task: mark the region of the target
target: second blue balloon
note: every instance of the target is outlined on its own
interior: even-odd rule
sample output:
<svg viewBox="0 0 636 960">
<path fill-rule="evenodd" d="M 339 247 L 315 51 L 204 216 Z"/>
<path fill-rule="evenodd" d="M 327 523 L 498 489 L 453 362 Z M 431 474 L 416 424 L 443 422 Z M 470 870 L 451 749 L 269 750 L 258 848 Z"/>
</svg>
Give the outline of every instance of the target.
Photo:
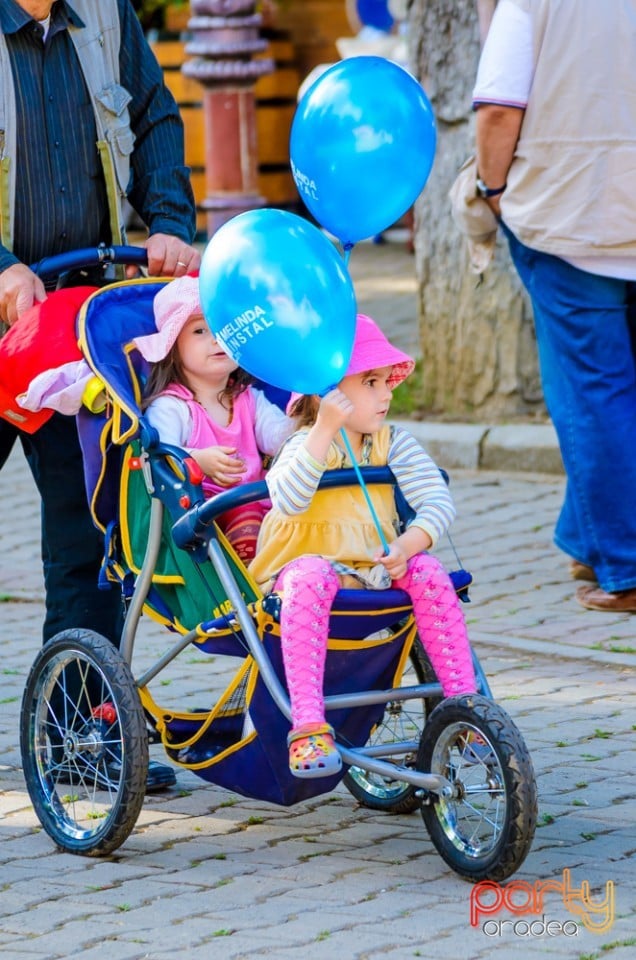
<svg viewBox="0 0 636 960">
<path fill-rule="evenodd" d="M 436 144 L 436 128 L 432 108 L 421 85 L 404 69 L 391 61 L 378 57 L 354 57 L 336 64 L 320 76 L 300 101 L 293 121 L 290 142 L 292 170 L 301 198 L 318 222 L 346 245 L 378 234 L 396 222 L 412 205 L 422 190 L 432 168 Z"/>
</svg>

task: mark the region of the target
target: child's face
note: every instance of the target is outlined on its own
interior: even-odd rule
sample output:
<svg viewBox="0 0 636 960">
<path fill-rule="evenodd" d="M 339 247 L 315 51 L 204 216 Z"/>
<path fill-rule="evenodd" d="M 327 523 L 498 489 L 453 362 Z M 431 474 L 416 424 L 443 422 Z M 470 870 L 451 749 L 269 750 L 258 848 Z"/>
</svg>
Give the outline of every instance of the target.
<svg viewBox="0 0 636 960">
<path fill-rule="evenodd" d="M 344 393 L 354 406 L 355 410 L 347 419 L 347 429 L 362 434 L 372 434 L 381 429 L 388 413 L 392 397 L 392 390 L 388 383 L 392 370 L 392 366 L 387 366 L 373 370 L 345 377 L 339 384 L 339 389 Z"/>
<path fill-rule="evenodd" d="M 193 315 L 186 323 L 177 338 L 176 344 L 183 372 L 191 376 L 224 384 L 231 373 L 237 368 L 238 364 L 228 356 L 217 342 L 204 319 L 201 315 Z"/>
</svg>

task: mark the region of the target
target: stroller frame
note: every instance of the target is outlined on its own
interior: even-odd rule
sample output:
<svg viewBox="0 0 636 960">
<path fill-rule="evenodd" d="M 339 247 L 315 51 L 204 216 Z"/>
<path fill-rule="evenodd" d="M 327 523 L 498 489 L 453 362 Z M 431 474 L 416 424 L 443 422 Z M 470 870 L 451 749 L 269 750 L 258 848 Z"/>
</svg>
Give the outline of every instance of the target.
<svg viewBox="0 0 636 960">
<path fill-rule="evenodd" d="M 155 718 L 143 691 L 186 648 L 219 635 L 240 634 L 266 695 L 283 719 L 290 721 L 290 700 L 257 623 L 265 615 L 275 631 L 278 613 L 276 597 L 246 600 L 233 572 L 233 561 L 214 521 L 228 509 L 267 497 L 266 482 L 247 484 L 204 501 L 187 453 L 159 442 L 156 433 L 140 418 L 127 436 L 137 436 L 141 444 L 139 463 L 151 501 L 144 558 L 130 591 L 130 570 L 120 580 L 130 593 L 119 652 L 102 636 L 80 629 L 65 631 L 46 644 L 33 664 L 24 693 L 21 720 L 21 750 L 27 786 L 37 815 L 46 831 L 61 849 L 84 855 L 106 855 L 121 845 L 134 828 L 144 797 L 148 755 L 148 719 L 152 715 L 155 728 L 165 728 L 167 714 Z M 456 873 L 467 880 L 503 880 L 519 868 L 530 848 L 537 817 L 536 785 L 529 755 L 521 734 L 503 709 L 495 703 L 479 661 L 472 653 L 480 693 L 442 700 L 442 691 L 417 637 L 407 595 L 388 590 L 396 606 L 401 642 L 399 674 L 408 655 L 417 664 L 416 682 L 401 687 L 384 682 L 369 689 L 325 694 L 325 712 L 358 716 L 371 707 L 371 719 L 350 739 L 336 735 L 347 787 L 364 806 L 401 813 L 419 810 L 435 848 Z M 136 680 L 131 670 L 138 627 L 153 588 L 153 578 L 165 535 L 166 512 L 171 519 L 173 543 L 197 564 L 210 562 L 231 609 L 188 630 Z M 377 738 L 388 712 L 400 717 L 413 701 L 423 713 L 422 723 L 408 736 Z M 343 775 L 294 782 L 303 788 L 298 796 L 283 791 L 281 803 L 291 803 L 332 789 Z M 359 483 L 354 470 L 326 472 L 320 486 L 339 486 Z M 365 483 L 376 484 L 396 483 L 388 468 L 362 468 Z M 99 262 L 131 262 L 128 247 L 99 252 Z M 216 784 L 215 767 L 182 763 Z M 181 753 L 163 736 L 170 757 L 180 763 Z M 382 591 L 341 591 L 338 596 L 350 593 L 382 595 Z M 370 632 L 387 632 L 387 613 L 381 624 Z M 190 727 L 182 744 L 197 742 Z M 234 788 L 248 796 L 261 796 L 240 786 Z M 378 599 L 358 597 L 359 603 Z M 395 673 L 393 659 L 386 668 Z"/>
</svg>

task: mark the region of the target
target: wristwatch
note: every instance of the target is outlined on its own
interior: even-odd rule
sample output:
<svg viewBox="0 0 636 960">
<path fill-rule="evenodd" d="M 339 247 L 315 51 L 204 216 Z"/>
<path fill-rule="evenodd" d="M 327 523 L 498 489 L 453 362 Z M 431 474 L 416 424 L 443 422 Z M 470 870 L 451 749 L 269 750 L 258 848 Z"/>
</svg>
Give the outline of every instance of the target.
<svg viewBox="0 0 636 960">
<path fill-rule="evenodd" d="M 476 194 L 485 199 L 500 195 L 506 188 L 507 184 L 497 188 L 489 188 L 481 178 L 477 178 L 476 183 Z"/>
</svg>

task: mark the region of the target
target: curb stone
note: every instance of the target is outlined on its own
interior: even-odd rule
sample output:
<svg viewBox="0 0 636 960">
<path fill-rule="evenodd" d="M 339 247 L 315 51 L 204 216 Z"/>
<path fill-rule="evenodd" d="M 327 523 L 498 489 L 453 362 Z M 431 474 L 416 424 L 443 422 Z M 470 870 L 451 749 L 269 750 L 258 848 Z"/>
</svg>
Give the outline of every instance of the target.
<svg viewBox="0 0 636 960">
<path fill-rule="evenodd" d="M 411 433 L 425 448 L 434 460 L 447 469 L 460 469 L 539 473 L 564 476 L 564 471 L 555 430 L 551 424 L 530 424 L 488 425 L 410 421 L 394 421 Z"/>
</svg>

